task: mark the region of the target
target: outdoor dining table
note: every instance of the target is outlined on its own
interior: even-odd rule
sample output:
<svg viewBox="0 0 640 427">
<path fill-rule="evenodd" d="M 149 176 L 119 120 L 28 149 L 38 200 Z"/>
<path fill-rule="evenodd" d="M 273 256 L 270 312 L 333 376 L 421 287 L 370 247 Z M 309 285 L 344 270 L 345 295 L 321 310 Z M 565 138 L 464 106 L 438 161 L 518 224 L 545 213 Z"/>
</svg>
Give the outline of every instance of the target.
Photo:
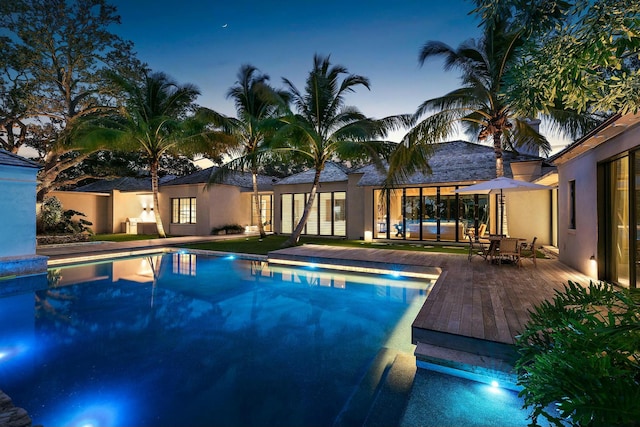
<svg viewBox="0 0 640 427">
<path fill-rule="evenodd" d="M 487 253 L 487 261 L 491 263 L 491 262 L 495 261 L 497 255 L 499 254 L 500 242 L 505 239 L 509 237 L 502 235 L 492 235 L 485 237 L 489 242 L 489 247 Z M 520 244 L 527 241 L 526 239 L 522 238 L 517 238 Z M 513 238 L 515 237 L 510 237 Z"/>
</svg>

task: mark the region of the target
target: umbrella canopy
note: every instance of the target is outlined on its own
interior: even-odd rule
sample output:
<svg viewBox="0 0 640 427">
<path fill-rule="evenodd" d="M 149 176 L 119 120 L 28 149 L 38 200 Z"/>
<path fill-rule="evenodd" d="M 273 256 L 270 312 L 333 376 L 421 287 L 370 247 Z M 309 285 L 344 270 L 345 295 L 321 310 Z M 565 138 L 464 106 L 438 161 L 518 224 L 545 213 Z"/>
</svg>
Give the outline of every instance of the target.
<svg viewBox="0 0 640 427">
<path fill-rule="evenodd" d="M 499 194 L 501 207 L 500 212 L 500 234 L 503 234 L 504 220 L 504 204 L 503 193 L 509 192 L 522 191 L 551 190 L 551 187 L 546 186 L 525 181 L 516 180 L 505 177 L 499 177 L 494 179 L 469 186 L 456 190 L 455 193 L 462 194 Z"/>
<path fill-rule="evenodd" d="M 494 179 L 455 190 L 456 193 L 463 194 L 502 194 L 503 192 L 520 191 L 551 190 L 551 187 L 546 186 L 525 181 L 516 180 L 505 177 L 500 177 Z"/>
</svg>

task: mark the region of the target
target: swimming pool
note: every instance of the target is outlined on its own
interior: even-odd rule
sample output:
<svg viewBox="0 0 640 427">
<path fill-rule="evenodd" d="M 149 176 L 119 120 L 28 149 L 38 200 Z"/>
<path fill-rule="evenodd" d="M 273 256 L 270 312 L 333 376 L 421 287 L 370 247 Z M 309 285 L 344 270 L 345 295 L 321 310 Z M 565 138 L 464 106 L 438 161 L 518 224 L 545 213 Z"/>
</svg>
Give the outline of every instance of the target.
<svg viewBox="0 0 640 427">
<path fill-rule="evenodd" d="M 432 284 L 423 280 L 365 275 L 268 265 L 260 261 L 244 261 L 182 253 L 176 253 L 51 269 L 47 288 L 31 292 L 15 292 L 0 298 L 0 329 L 0 378 L 0 387 L 20 406 L 27 410 L 35 423 L 47 426 L 97 426 L 333 425 L 381 348 L 411 352 L 410 327 Z"/>
</svg>

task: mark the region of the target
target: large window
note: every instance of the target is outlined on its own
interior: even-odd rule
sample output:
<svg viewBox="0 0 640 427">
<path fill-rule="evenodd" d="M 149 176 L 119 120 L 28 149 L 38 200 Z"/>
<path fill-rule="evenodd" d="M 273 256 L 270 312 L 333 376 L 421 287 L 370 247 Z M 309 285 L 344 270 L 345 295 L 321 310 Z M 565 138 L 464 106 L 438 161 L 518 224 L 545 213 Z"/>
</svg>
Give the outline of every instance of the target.
<svg viewBox="0 0 640 427">
<path fill-rule="evenodd" d="M 601 216 L 599 220 L 600 230 L 599 237 L 605 244 L 599 251 L 600 255 L 604 257 L 604 279 L 625 287 L 639 287 L 640 279 L 640 220 L 639 216 L 640 206 L 640 152 L 632 152 L 626 155 L 603 164 L 604 191 L 603 210 L 600 211 Z"/>
<path fill-rule="evenodd" d="M 576 184 L 575 180 L 571 180 L 569 183 L 569 229 L 576 229 Z"/>
<path fill-rule="evenodd" d="M 171 198 L 171 222 L 175 224 L 196 224 L 196 198 L 195 197 L 191 198 Z"/>
<path fill-rule="evenodd" d="M 259 222 L 262 222 L 265 232 L 269 232 L 273 231 L 273 224 L 272 226 L 273 218 L 272 210 L 273 196 L 271 195 L 258 195 L 258 201 L 260 208 L 260 212 L 256 212 L 255 195 L 252 195 L 252 214 L 251 225 L 258 225 Z"/>
<path fill-rule="evenodd" d="M 339 236 L 346 236 L 346 192 L 320 192 L 316 194 L 303 234 L 312 235 Z M 283 194 L 281 198 L 282 202 L 282 214 L 281 233 L 292 233 L 294 228 L 298 223 L 303 213 L 304 207 L 309 196 L 307 193 L 298 193 L 294 194 Z"/>
<path fill-rule="evenodd" d="M 463 241 L 468 230 L 478 228 L 481 223 L 486 223 L 488 216 L 488 201 L 487 196 L 460 196 L 455 193 L 456 187 L 436 187 L 406 188 L 385 192 L 381 190 L 374 190 L 374 218 L 375 234 L 376 238 L 419 240 L 450 241 Z"/>
</svg>

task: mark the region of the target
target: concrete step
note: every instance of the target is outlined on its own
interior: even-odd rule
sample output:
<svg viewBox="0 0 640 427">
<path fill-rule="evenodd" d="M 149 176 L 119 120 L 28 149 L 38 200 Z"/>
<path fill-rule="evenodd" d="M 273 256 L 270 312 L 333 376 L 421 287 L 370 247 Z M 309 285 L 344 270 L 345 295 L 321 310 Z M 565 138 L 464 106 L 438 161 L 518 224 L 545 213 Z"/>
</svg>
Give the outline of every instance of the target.
<svg viewBox="0 0 640 427">
<path fill-rule="evenodd" d="M 361 426 L 364 422 L 371 406 L 385 377 L 391 366 L 397 354 L 397 351 L 389 348 L 384 348 L 379 351 L 360 381 L 358 385 L 334 421 L 334 427 L 351 426 Z"/>
<path fill-rule="evenodd" d="M 399 425 L 410 396 L 416 371 L 416 358 L 410 354 L 402 353 L 398 353 L 391 367 L 387 373 L 364 423 L 364 427 L 382 427 L 395 426 Z"/>
<path fill-rule="evenodd" d="M 522 389 L 517 385 L 517 375 L 512 365 L 499 358 L 490 357 L 419 342 L 414 353 L 416 358 L 416 363 L 418 367 L 478 381 L 518 391 Z"/>
</svg>

